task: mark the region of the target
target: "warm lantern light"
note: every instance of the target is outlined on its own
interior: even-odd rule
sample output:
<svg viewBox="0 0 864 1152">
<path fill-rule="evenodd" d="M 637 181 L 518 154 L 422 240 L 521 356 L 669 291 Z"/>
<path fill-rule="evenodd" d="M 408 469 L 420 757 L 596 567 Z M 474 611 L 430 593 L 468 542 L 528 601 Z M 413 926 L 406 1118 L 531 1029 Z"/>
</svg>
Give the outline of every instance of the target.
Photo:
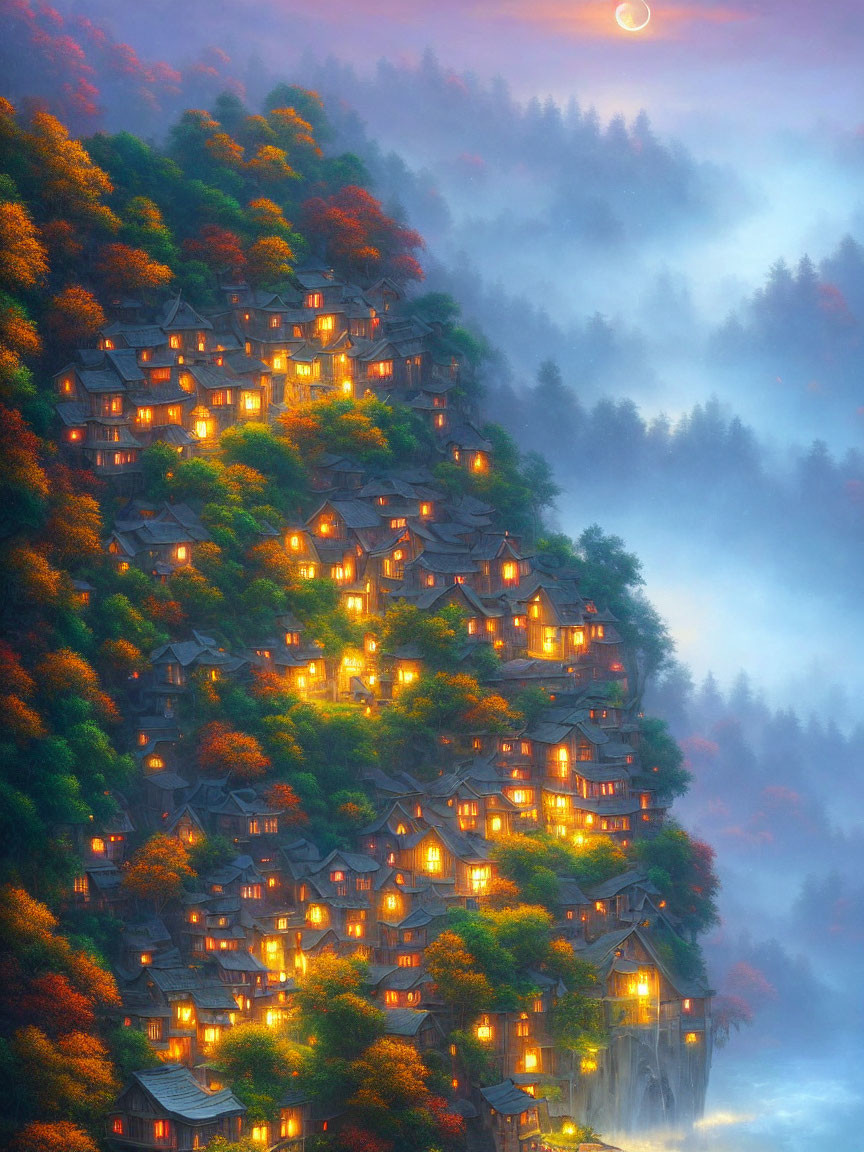
<svg viewBox="0 0 864 1152">
<path fill-rule="evenodd" d="M 580 1062 L 580 1071 L 584 1074 L 590 1074 L 597 1071 L 598 1065 L 596 1058 L 592 1056 L 584 1056 Z"/>
<path fill-rule="evenodd" d="M 700 1038 L 699 1033 L 695 1032 L 688 1032 L 685 1036 L 685 1044 L 697 1044 Z"/>
</svg>

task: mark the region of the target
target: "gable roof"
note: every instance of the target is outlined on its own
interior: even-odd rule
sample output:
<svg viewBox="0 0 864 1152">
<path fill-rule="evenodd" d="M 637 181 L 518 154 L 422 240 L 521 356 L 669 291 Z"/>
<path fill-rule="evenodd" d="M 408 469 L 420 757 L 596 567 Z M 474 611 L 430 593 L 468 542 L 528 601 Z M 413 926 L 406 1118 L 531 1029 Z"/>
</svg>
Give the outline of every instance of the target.
<svg viewBox="0 0 864 1152">
<path fill-rule="evenodd" d="M 189 1069 L 175 1063 L 132 1073 L 133 1078 L 162 1111 L 176 1119 L 193 1123 L 241 1115 L 247 1110 L 228 1088 L 217 1092 L 207 1092 L 195 1078 Z"/>
<path fill-rule="evenodd" d="M 508 1078 L 498 1084 L 480 1089 L 481 1094 L 486 1102 L 497 1112 L 507 1116 L 520 1114 L 531 1108 L 537 1108 L 537 1102 L 535 1098 L 516 1086 L 513 1080 Z"/>
</svg>

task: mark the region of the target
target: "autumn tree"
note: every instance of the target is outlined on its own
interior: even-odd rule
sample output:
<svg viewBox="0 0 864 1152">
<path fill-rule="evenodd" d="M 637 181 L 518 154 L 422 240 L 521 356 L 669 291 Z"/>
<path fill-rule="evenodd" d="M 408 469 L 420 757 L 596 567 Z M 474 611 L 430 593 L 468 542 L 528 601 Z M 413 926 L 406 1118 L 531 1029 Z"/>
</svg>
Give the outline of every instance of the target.
<svg viewBox="0 0 864 1152">
<path fill-rule="evenodd" d="M 216 224 L 205 224 L 196 236 L 184 241 L 183 252 L 187 258 L 201 261 L 217 274 L 225 273 L 232 277 L 242 277 L 245 271 L 246 261 L 240 238 L 237 234 Z"/>
<path fill-rule="evenodd" d="M 55 1122 L 32 1122 L 20 1130 L 9 1145 L 10 1152 L 98 1152 L 97 1144 L 84 1128 L 65 1120 L 60 1120 Z"/>
<path fill-rule="evenodd" d="M 247 275 L 251 283 L 256 286 L 269 287 L 280 284 L 292 275 L 295 257 L 293 249 L 283 237 L 276 235 L 262 237 L 253 242 L 246 252 Z"/>
<path fill-rule="evenodd" d="M 476 960 L 466 947 L 460 936 L 452 931 L 443 931 L 426 949 L 426 964 L 438 992 L 462 1028 L 484 1008 L 490 1006 L 494 999 L 494 990 L 485 975 L 477 970 Z"/>
<path fill-rule="evenodd" d="M 30 216 L 25 206 L 16 202 L 0 201 L 0 248 L 3 252 L 3 260 L 0 264 L 0 285 L 13 292 L 34 288 L 46 278 L 48 271 L 47 253 Z"/>
<path fill-rule="evenodd" d="M 95 271 L 109 293 L 120 296 L 137 292 L 143 289 L 157 288 L 168 284 L 174 276 L 171 268 L 152 259 L 146 251 L 121 243 L 111 243 L 103 246 L 96 260 Z"/>
<path fill-rule="evenodd" d="M 73 284 L 65 287 L 51 299 L 46 322 L 55 345 L 62 347 L 72 347 L 81 345 L 91 341 L 96 334 L 105 324 L 106 320 L 104 312 L 95 296 L 79 284 Z"/>
<path fill-rule="evenodd" d="M 247 782 L 263 777 L 272 765 L 255 737 L 245 733 L 234 731 L 225 723 L 214 721 L 205 727 L 200 734 L 198 760 L 203 771 L 212 775 L 229 775 L 240 781 Z"/>
<path fill-rule="evenodd" d="M 40 1138 L 48 1149 L 90 1151 L 82 1126 L 93 1121 L 117 1091 L 107 1050 L 93 1031 L 97 1013 L 119 1007 L 120 999 L 113 978 L 90 954 L 71 945 L 58 931 L 58 921 L 48 908 L 19 887 L 7 886 L 0 889 L 0 1047 L 4 1054 L 4 1072 L 17 1087 L 0 1112 L 0 1138 L 7 1137 L 18 1127 L 17 1145 L 26 1150 Z"/>
<path fill-rule="evenodd" d="M 367 190 L 355 185 L 348 185 L 327 198 L 315 197 L 308 199 L 303 207 L 303 226 L 328 261 L 349 277 L 369 280 L 375 276 L 386 275 L 399 281 L 423 279 L 423 272 L 415 253 L 425 246 L 419 233 L 400 224 L 385 214 L 380 203 Z"/>
<path fill-rule="evenodd" d="M 156 834 L 143 844 L 125 865 L 123 873 L 123 884 L 130 894 L 143 901 L 152 901 L 157 910 L 181 895 L 185 882 L 195 875 L 189 861 L 189 849 L 179 839 L 161 834 Z"/>
<path fill-rule="evenodd" d="M 349 1143 L 354 1148 L 361 1133 L 368 1132 L 390 1149 L 403 1149 L 407 1152 L 422 1152 L 454 1143 L 462 1136 L 464 1123 L 460 1117 L 447 1112 L 446 1101 L 430 1092 L 428 1085 L 429 1073 L 419 1052 L 411 1045 L 391 1037 L 382 1037 L 369 1046 L 363 1054 L 352 1063 L 351 1070 L 356 1087 L 347 1104 L 356 1118 L 354 1123 L 359 1131 L 349 1132 Z"/>
<path fill-rule="evenodd" d="M 308 818 L 301 808 L 301 802 L 291 785 L 284 782 L 276 782 L 266 791 L 264 799 L 269 807 L 280 813 L 280 824 L 287 826 L 301 825 L 308 822 Z"/>
</svg>

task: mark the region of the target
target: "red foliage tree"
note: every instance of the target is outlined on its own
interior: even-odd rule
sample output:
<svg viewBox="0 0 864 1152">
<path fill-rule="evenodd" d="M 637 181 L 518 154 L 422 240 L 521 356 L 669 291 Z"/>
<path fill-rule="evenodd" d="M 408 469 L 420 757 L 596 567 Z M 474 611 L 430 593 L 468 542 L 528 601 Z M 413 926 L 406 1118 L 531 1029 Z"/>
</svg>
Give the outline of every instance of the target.
<svg viewBox="0 0 864 1152">
<path fill-rule="evenodd" d="M 229 230 L 213 224 L 202 227 L 197 237 L 186 240 L 183 245 L 183 251 L 187 258 L 200 261 L 216 272 L 226 272 L 232 276 L 239 277 L 244 273 L 246 261 L 238 236 Z"/>
<path fill-rule="evenodd" d="M 400 224 L 385 214 L 379 201 L 365 190 L 355 185 L 349 185 L 328 198 L 313 197 L 303 205 L 303 219 L 306 231 L 321 248 L 327 259 L 346 274 L 367 277 L 386 275 L 401 281 L 423 279 L 423 273 L 415 253 L 425 245 L 419 233 Z"/>
</svg>

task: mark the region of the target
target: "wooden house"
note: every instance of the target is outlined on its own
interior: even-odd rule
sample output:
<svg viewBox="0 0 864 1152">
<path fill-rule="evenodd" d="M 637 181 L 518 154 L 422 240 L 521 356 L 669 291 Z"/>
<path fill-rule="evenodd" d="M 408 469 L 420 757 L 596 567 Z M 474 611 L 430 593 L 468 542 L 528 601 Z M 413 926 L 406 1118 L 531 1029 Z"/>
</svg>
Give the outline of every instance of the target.
<svg viewBox="0 0 864 1152">
<path fill-rule="evenodd" d="M 119 1096 L 108 1118 L 108 1139 L 116 1146 L 156 1151 L 167 1149 L 184 1152 L 203 1147 L 216 1137 L 237 1142 L 243 1131 L 243 1119 L 246 1109 L 228 1089 L 213 1093 L 203 1088 L 188 1069 L 178 1064 L 166 1064 L 158 1067 L 133 1073 L 130 1084 Z"/>
</svg>

